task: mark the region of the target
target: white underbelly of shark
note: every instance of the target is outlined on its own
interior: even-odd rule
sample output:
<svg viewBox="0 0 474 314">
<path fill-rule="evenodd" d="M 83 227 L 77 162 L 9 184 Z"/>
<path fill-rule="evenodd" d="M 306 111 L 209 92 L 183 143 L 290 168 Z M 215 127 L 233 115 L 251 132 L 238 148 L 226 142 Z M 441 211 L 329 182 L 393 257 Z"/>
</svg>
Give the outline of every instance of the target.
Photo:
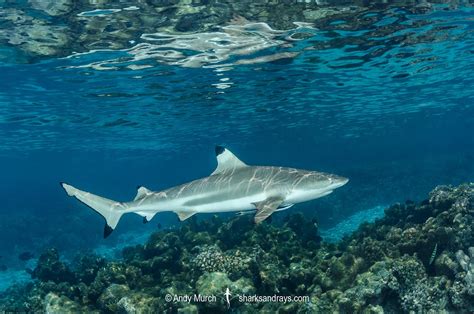
<svg viewBox="0 0 474 314">
<path fill-rule="evenodd" d="M 191 211 L 195 211 L 201 213 L 211 213 L 228 212 L 241 211 L 255 209 L 255 205 L 252 204 L 261 200 L 265 199 L 265 197 L 262 193 L 259 197 L 252 196 L 248 197 L 244 197 L 236 199 L 231 199 L 214 203 L 211 203 L 194 206 L 193 208 L 186 208 L 186 210 Z"/>
</svg>

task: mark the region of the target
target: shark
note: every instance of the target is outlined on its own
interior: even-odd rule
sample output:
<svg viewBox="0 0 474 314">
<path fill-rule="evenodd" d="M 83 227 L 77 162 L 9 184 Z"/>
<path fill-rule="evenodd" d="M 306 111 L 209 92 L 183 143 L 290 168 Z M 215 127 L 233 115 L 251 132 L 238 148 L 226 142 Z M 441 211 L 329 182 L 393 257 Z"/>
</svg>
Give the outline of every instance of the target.
<svg viewBox="0 0 474 314">
<path fill-rule="evenodd" d="M 337 175 L 321 172 L 284 167 L 268 166 L 254 166 L 245 164 L 228 149 L 219 145 L 215 148 L 217 167 L 209 176 L 160 191 L 152 191 L 142 186 L 138 187 L 137 195 L 132 201 L 124 202 L 111 200 L 79 189 L 64 182 L 60 183 L 68 195 L 74 197 L 97 212 L 105 219 L 104 238 L 108 237 L 116 227 L 123 214 L 134 213 L 143 217 L 144 223 L 149 222 L 158 212 L 172 211 L 176 213 L 181 221 L 185 220 L 198 213 L 208 213 L 237 212 L 241 214 L 254 214 L 254 223 L 259 224 L 275 212 L 285 210 L 296 204 L 326 196 L 347 183 L 349 179 Z"/>
</svg>

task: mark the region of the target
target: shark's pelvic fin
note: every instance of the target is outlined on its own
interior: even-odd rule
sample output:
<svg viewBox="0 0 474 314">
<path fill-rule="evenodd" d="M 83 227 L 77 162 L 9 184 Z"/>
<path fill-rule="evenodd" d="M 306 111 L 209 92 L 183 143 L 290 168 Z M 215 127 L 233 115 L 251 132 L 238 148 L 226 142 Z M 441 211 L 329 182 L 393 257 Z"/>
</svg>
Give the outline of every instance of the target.
<svg viewBox="0 0 474 314">
<path fill-rule="evenodd" d="M 153 219 L 154 215 L 155 217 L 156 212 L 155 212 L 137 211 L 133 213 L 135 213 L 143 217 L 143 223 L 146 223 Z"/>
<path fill-rule="evenodd" d="M 195 214 L 197 213 L 193 211 L 189 212 L 191 211 L 176 211 L 176 213 L 178 216 L 181 222 L 182 221 L 183 221 L 189 218 Z"/>
<path fill-rule="evenodd" d="M 295 205 L 293 204 L 288 204 L 282 203 L 275 211 L 275 212 L 280 211 L 282 211 L 290 208 Z"/>
<path fill-rule="evenodd" d="M 232 171 L 238 168 L 242 167 L 246 167 L 247 165 L 236 157 L 232 152 L 225 148 L 221 146 L 216 146 L 215 150 L 216 152 L 216 156 L 218 164 L 216 168 L 212 174 L 210 175 L 216 175 L 214 174 L 222 173 L 228 171 Z"/>
<path fill-rule="evenodd" d="M 282 203 L 273 211 L 275 212 L 282 211 L 287 209 L 295 205 L 293 204 Z M 237 216 L 249 215 L 250 214 L 255 214 L 257 210 L 248 210 L 244 211 L 241 211 L 236 213 Z M 256 207 L 255 203 L 254 204 Z"/>
<path fill-rule="evenodd" d="M 65 183 L 61 183 L 61 185 L 65 190 L 69 196 L 73 196 L 77 198 L 77 199 L 97 212 L 105 218 L 106 222 L 104 229 L 104 238 L 108 237 L 112 232 L 115 228 L 124 212 L 124 207 L 123 203 L 104 198 L 100 196 L 95 195 L 85 191 L 80 190 L 72 186 Z"/>
<path fill-rule="evenodd" d="M 274 197 L 270 197 L 261 202 L 253 203 L 256 207 L 257 211 L 255 215 L 254 220 L 257 224 L 261 222 L 267 218 L 283 203 L 284 199 L 284 197 L 278 196 Z"/>
<path fill-rule="evenodd" d="M 137 190 L 137 194 L 134 200 L 135 201 L 142 198 L 147 195 L 152 193 L 153 192 L 143 186 L 139 186 Z"/>
</svg>

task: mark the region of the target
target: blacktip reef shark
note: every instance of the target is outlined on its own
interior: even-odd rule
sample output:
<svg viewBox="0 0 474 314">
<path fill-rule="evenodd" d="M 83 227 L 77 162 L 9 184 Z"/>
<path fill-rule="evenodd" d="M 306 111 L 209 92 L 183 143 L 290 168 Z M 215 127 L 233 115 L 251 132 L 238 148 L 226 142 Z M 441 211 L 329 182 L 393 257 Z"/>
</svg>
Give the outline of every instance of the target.
<svg viewBox="0 0 474 314">
<path fill-rule="evenodd" d="M 145 222 L 150 221 L 158 212 L 171 211 L 176 212 L 181 222 L 197 213 L 212 213 L 237 211 L 243 213 L 255 213 L 254 220 L 257 224 L 269 217 L 273 212 L 287 209 L 295 204 L 319 198 L 329 194 L 335 189 L 345 185 L 349 180 L 343 177 L 326 173 L 282 167 L 266 166 L 250 166 L 240 160 L 229 150 L 221 146 L 216 146 L 217 168 L 209 176 L 158 192 L 154 192 L 144 187 L 139 187 L 137 194 L 133 201 L 127 202 L 118 202 L 80 190 L 66 183 L 60 183 L 69 196 L 73 196 L 100 214 L 105 218 L 104 238 L 110 235 L 117 225 L 122 215 L 128 213 L 135 213 L 143 217 Z"/>
</svg>

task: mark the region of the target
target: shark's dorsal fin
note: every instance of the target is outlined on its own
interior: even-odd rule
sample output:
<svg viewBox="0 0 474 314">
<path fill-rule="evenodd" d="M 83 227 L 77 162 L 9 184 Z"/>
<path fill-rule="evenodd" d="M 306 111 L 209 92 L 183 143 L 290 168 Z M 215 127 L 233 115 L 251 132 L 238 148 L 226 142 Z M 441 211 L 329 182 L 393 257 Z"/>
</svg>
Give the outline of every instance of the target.
<svg viewBox="0 0 474 314">
<path fill-rule="evenodd" d="M 216 146 L 215 151 L 218 165 L 214 171 L 211 175 L 212 175 L 229 171 L 232 171 L 238 168 L 244 167 L 248 166 L 247 165 L 237 158 L 232 152 L 225 148 L 221 146 Z"/>
<path fill-rule="evenodd" d="M 176 211 L 176 213 L 181 221 L 183 221 L 189 218 L 195 214 L 197 213 L 193 211 Z"/>
<path fill-rule="evenodd" d="M 283 203 L 284 199 L 285 198 L 280 196 L 276 196 L 274 197 L 270 197 L 260 202 L 253 203 L 254 205 L 257 209 L 257 211 L 254 218 L 255 223 L 257 224 L 261 222 L 267 218 Z"/>
<path fill-rule="evenodd" d="M 137 194 L 134 200 L 135 201 L 142 198 L 147 195 L 153 192 L 143 186 L 139 186 L 137 192 Z"/>
</svg>

